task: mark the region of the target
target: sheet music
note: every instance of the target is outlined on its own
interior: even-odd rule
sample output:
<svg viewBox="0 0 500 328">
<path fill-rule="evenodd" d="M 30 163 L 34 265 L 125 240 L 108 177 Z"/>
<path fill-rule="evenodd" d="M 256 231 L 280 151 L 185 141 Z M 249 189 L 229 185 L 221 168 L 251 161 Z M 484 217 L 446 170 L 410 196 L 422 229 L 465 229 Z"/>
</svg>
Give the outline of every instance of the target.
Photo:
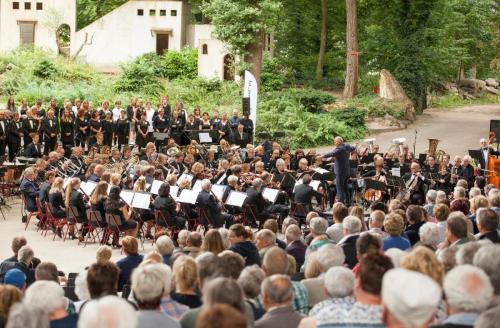
<svg viewBox="0 0 500 328">
<path fill-rule="evenodd" d="M 220 184 L 218 185 L 222 184 L 222 183 L 226 177 L 227 175 L 225 172 L 218 180 L 216 184 Z"/>
<path fill-rule="evenodd" d="M 278 197 L 279 191 L 278 189 L 266 188 L 265 188 L 262 193 L 263 198 L 267 200 L 272 203 L 274 203 Z"/>
<path fill-rule="evenodd" d="M 92 181 L 87 181 L 85 184 L 81 183 L 80 188 L 84 194 L 90 197 L 97 185 L 98 184 Z"/>
<path fill-rule="evenodd" d="M 215 196 L 216 196 L 218 200 L 222 200 L 226 187 L 225 185 L 216 184 L 212 186 L 212 191 Z"/>
<path fill-rule="evenodd" d="M 158 195 L 158 193 L 160 186 L 164 183 L 163 181 L 155 180 L 154 180 L 151 186 L 151 188 L 150 192 L 155 195 Z"/>
<path fill-rule="evenodd" d="M 194 175 L 184 173 L 182 174 L 181 175 L 177 181 L 177 185 L 179 185 L 182 180 L 186 179 L 190 181 L 191 183 L 194 177 L 192 176 Z"/>
<path fill-rule="evenodd" d="M 185 189 L 183 189 L 178 199 L 179 202 L 182 203 L 195 205 L 199 192 L 191 190 Z"/>
<path fill-rule="evenodd" d="M 200 143 L 212 143 L 212 138 L 211 138 L 209 133 L 203 132 L 204 133 L 199 133 L 199 139 Z"/>
<path fill-rule="evenodd" d="M 146 190 L 150 190 L 151 186 L 152 185 L 147 183 L 145 187 Z"/>
<path fill-rule="evenodd" d="M 321 183 L 321 181 L 319 180 L 313 180 L 308 184 L 312 187 L 313 187 L 314 190 L 317 191 Z"/>
<path fill-rule="evenodd" d="M 202 181 L 198 179 L 198 181 L 197 179 L 193 187 L 192 188 L 193 192 L 194 191 L 200 192 L 202 189 L 201 183 Z"/>
<path fill-rule="evenodd" d="M 226 201 L 226 205 L 228 205 L 238 207 L 243 207 L 243 205 L 247 197 L 247 194 L 242 192 L 231 191 Z"/>
<path fill-rule="evenodd" d="M 134 192 L 129 190 L 123 190 L 120 192 L 120 196 L 122 200 L 130 206 L 132 205 L 132 203 L 134 196 Z"/>
<path fill-rule="evenodd" d="M 323 174 L 331 172 L 327 170 L 319 167 L 318 168 L 314 168 L 313 171 L 318 172 L 316 173 Z"/>
<path fill-rule="evenodd" d="M 148 209 L 150 204 L 151 199 L 151 195 L 150 193 L 146 193 L 136 192 L 133 196 L 132 204 L 131 205 L 133 208 Z"/>
<path fill-rule="evenodd" d="M 391 175 L 399 177 L 401 176 L 401 168 L 391 168 Z"/>
<path fill-rule="evenodd" d="M 178 197 L 177 194 L 178 196 L 179 187 L 177 186 L 170 186 L 170 195 L 174 200 L 178 201 Z"/>
</svg>

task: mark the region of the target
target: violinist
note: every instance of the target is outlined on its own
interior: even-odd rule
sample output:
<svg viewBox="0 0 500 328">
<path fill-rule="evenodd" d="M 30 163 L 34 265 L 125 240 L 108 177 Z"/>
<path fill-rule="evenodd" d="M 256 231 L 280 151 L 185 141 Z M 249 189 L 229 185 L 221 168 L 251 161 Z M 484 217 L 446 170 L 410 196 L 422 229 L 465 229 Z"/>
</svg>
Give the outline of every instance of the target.
<svg viewBox="0 0 500 328">
<path fill-rule="evenodd" d="M 112 187 L 106 200 L 105 204 L 106 214 L 112 214 L 116 219 L 119 231 L 123 231 L 125 235 L 136 237 L 138 231 L 137 227 L 137 223 L 131 218 L 132 211 L 122 199 L 121 201 L 120 195 L 121 189 L 118 187 Z M 114 241 L 114 246 L 119 246 L 118 240 Z"/>
<path fill-rule="evenodd" d="M 265 173 L 267 173 L 266 169 L 265 171 L 265 166 L 263 162 L 261 161 L 259 161 L 255 163 L 255 173 L 256 177 L 260 177 Z"/>
<path fill-rule="evenodd" d="M 223 213 L 215 197 L 211 192 L 212 187 L 211 183 L 208 179 L 204 179 L 201 183 L 202 190 L 198 195 L 196 202 L 196 206 L 202 208 L 206 211 L 208 222 L 207 223 L 213 224 L 215 228 L 219 228 L 224 226 L 224 223 L 228 227 L 232 224 L 233 220 L 233 216 L 227 213 Z"/>
<path fill-rule="evenodd" d="M 319 192 L 316 191 L 309 185 L 312 180 L 312 176 L 308 174 L 304 174 L 302 178 L 302 184 L 298 184 L 295 188 L 294 193 L 294 203 L 298 203 L 303 205 L 306 213 L 312 210 L 311 202 L 312 198 L 316 198 L 318 204 L 321 204 L 323 195 Z"/>
<path fill-rule="evenodd" d="M 309 169 L 307 160 L 305 157 L 301 157 L 299 161 L 298 160 L 297 179 L 301 179 L 305 174 L 310 174 L 314 173 L 313 171 Z"/>
<path fill-rule="evenodd" d="M 197 180 L 203 180 L 204 178 L 203 174 L 204 168 L 203 164 L 197 162 L 192 165 L 190 173 L 193 177 L 193 179 L 191 182 L 193 187 Z"/>
<path fill-rule="evenodd" d="M 154 218 L 154 207 L 150 202 L 149 209 L 135 208 L 133 210 L 135 214 L 136 221 L 138 220 L 139 226 L 137 230 L 142 231 L 143 224 L 146 224 L 145 238 L 153 239 L 151 234 L 151 230 L 154 224 L 153 222 Z M 143 193 L 147 191 L 146 188 L 147 181 L 145 176 L 140 176 L 137 180 L 134 185 L 133 192 L 141 192 Z"/>
<path fill-rule="evenodd" d="M 86 212 L 88 207 L 84 201 L 83 193 L 80 190 L 81 182 L 79 178 L 72 178 L 70 183 L 66 189 L 65 200 L 65 204 L 66 208 L 72 210 L 77 222 L 82 224 L 79 240 L 83 242 L 84 233 L 87 229 L 88 223 Z M 70 225 L 70 236 L 74 236 L 75 225 Z"/>
</svg>

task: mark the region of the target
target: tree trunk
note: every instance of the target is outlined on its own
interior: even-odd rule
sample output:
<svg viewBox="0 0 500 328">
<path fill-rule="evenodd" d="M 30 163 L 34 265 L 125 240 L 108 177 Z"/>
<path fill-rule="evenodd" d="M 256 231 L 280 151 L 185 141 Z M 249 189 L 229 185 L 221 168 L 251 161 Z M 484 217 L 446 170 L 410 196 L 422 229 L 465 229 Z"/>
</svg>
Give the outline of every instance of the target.
<svg viewBox="0 0 500 328">
<path fill-rule="evenodd" d="M 472 79 L 476 79 L 477 77 L 477 64 L 473 64 L 470 71 L 470 76 L 471 74 L 470 78 Z"/>
<path fill-rule="evenodd" d="M 327 36 L 327 0 L 321 0 L 321 30 L 320 43 L 320 47 L 317 65 L 316 72 L 316 77 L 317 81 L 321 81 L 323 76 L 323 69 L 324 65 L 326 48 Z"/>
<path fill-rule="evenodd" d="M 344 93 L 343 94 L 345 98 L 353 98 L 358 92 L 359 64 L 359 56 L 357 34 L 357 6 L 356 0 L 346 0 L 346 7 L 347 25 L 346 34 L 347 46 L 346 69 L 346 73 Z"/>
<path fill-rule="evenodd" d="M 457 77 L 457 81 L 463 80 L 464 78 L 464 66 L 461 62 L 459 69 L 458 70 Z"/>
<path fill-rule="evenodd" d="M 249 70 L 254 76 L 256 80 L 259 92 L 260 91 L 261 77 L 261 71 L 263 60 L 263 49 L 265 34 L 262 32 L 257 36 L 255 41 L 247 46 L 247 50 L 248 54 L 245 58 L 245 63 L 249 64 L 250 67 Z"/>
</svg>

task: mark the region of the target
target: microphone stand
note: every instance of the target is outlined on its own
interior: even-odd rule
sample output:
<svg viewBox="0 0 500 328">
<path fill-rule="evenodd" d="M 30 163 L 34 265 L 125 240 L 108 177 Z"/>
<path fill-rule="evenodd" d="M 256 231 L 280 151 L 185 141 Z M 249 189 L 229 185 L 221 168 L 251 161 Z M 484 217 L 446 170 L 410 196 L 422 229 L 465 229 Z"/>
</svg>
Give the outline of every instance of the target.
<svg viewBox="0 0 500 328">
<path fill-rule="evenodd" d="M 417 129 L 415 129 L 415 134 L 413 148 L 413 153 L 415 157 L 416 152 L 416 148 L 417 134 L 417 132 L 418 134 Z"/>
</svg>

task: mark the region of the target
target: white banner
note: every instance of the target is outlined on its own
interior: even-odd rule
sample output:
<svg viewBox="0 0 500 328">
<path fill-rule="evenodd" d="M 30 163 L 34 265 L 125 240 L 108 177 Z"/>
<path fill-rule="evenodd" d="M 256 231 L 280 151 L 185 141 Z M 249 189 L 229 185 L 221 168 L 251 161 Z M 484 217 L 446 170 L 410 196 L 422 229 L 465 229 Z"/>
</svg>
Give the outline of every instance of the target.
<svg viewBox="0 0 500 328">
<path fill-rule="evenodd" d="M 245 71 L 244 90 L 243 97 L 250 98 L 250 118 L 253 122 L 254 126 L 254 132 L 256 128 L 257 108 L 257 101 L 258 91 L 256 79 L 252 73 L 248 71 Z"/>
</svg>

